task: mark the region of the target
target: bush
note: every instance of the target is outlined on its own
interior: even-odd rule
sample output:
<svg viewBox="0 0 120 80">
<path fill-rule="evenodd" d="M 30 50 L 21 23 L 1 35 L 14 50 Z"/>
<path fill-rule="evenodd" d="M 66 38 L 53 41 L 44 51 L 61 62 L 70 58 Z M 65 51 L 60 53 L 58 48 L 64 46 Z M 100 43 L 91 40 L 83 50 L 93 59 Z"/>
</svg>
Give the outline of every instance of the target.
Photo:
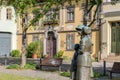
<svg viewBox="0 0 120 80">
<path fill-rule="evenodd" d="M 19 50 L 12 50 L 11 55 L 13 57 L 20 57 L 21 55 Z"/>
<path fill-rule="evenodd" d="M 69 77 L 70 77 L 70 72 L 63 72 L 59 74 L 62 76 Z"/>
<path fill-rule="evenodd" d="M 36 64 L 32 63 L 27 63 L 24 67 L 24 69 L 36 69 Z"/>
<path fill-rule="evenodd" d="M 94 78 L 99 78 L 105 76 L 103 74 L 98 72 L 94 72 Z M 106 74 L 106 76 L 107 76 L 107 75 Z"/>
<path fill-rule="evenodd" d="M 61 58 L 63 55 L 64 51 L 61 50 L 59 51 L 58 52 L 54 57 L 55 58 Z"/>
<path fill-rule="evenodd" d="M 27 56 L 28 58 L 32 58 L 32 56 L 35 52 L 39 58 L 40 57 L 42 52 L 43 51 L 41 42 L 39 41 L 35 41 L 33 42 L 32 42 L 28 45 L 26 49 L 27 51 Z"/>
<path fill-rule="evenodd" d="M 20 65 L 16 64 L 12 64 L 8 66 L 7 69 L 20 69 Z"/>
<path fill-rule="evenodd" d="M 22 67 L 18 64 L 12 64 L 8 66 L 7 65 L 7 69 L 36 69 L 36 64 L 34 63 L 28 63 L 23 67 Z"/>
</svg>

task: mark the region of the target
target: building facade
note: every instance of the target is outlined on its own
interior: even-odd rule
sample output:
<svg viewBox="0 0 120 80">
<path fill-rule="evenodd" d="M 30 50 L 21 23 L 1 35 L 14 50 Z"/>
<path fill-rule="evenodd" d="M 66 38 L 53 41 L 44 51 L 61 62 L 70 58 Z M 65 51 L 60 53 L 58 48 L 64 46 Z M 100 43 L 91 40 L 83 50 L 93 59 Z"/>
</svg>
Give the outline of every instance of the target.
<svg viewBox="0 0 120 80">
<path fill-rule="evenodd" d="M 74 53 L 74 45 L 80 42 L 80 37 L 76 31 L 76 29 L 75 29 L 78 25 L 82 25 L 83 23 L 83 18 L 84 10 L 82 5 L 80 4 L 74 4 L 74 1 L 71 6 L 67 3 L 62 6 L 63 7 L 55 8 L 53 7 L 46 15 L 46 17 L 44 17 L 44 22 L 42 25 L 41 20 L 37 22 L 35 28 L 29 28 L 29 30 L 27 32 L 27 42 L 28 44 L 33 41 L 40 40 L 43 44 L 43 53 L 41 54 L 47 54 L 52 57 L 59 51 L 61 50 L 65 52 L 64 53 L 63 56 L 66 57 L 72 58 L 72 57 Z M 99 32 L 96 28 L 96 24 L 93 24 L 92 27 L 92 33 L 91 35 L 94 46 L 93 44 L 93 50 L 92 55 L 93 57 L 97 57 L 98 55 L 99 45 L 98 47 L 99 41 Z M 21 50 L 22 38 L 22 36 L 20 23 L 18 20 L 18 24 L 17 39 L 17 49 Z M 56 22 L 55 25 L 52 25 L 51 18 L 50 14 L 53 12 L 56 12 L 56 16 L 55 18 Z M 88 16 L 89 19 L 88 24 L 92 19 L 92 12 L 93 14 L 92 10 L 91 12 Z M 28 19 L 30 19 L 34 17 L 35 16 L 34 13 L 30 13 L 32 14 L 29 14 Z"/>
<path fill-rule="evenodd" d="M 120 44 L 120 35 L 119 37 L 120 31 L 120 11 L 119 7 L 120 5 L 120 1 L 119 1 L 114 5 L 111 4 L 111 1 L 113 0 L 103 0 L 102 11 L 101 15 L 103 25 L 101 27 L 101 58 L 103 59 L 109 56 L 110 55 L 116 55 L 116 56 L 120 54 L 120 48 L 119 50 Z"/>
<path fill-rule="evenodd" d="M 74 45 L 80 42 L 80 37 L 76 31 L 76 29 L 75 29 L 78 25 L 82 25 L 83 23 L 84 5 L 80 4 L 75 4 L 73 1 L 72 5 L 70 5 L 67 3 L 66 3 L 61 7 L 55 8 L 53 7 L 46 15 L 46 17 L 44 17 L 44 22 L 41 18 L 37 23 L 36 21 L 36 25 L 29 28 L 27 32 L 27 45 L 32 42 L 35 41 L 41 41 L 43 46 L 43 52 L 39 54 L 48 54 L 51 58 L 61 50 L 64 51 L 63 57 L 73 58 L 72 57 L 74 53 Z M 18 17 L 15 16 L 15 12 L 13 8 L 14 7 L 2 7 L 0 11 L 0 49 L 0 55 L 6 55 L 4 54 L 10 55 L 10 52 L 15 49 L 17 49 L 21 51 L 22 43 L 22 29 L 19 15 Z M 92 36 L 93 46 L 92 57 L 98 57 L 99 47 L 99 30 L 96 29 L 96 24 L 93 24 L 92 27 L 92 31 L 91 38 Z M 52 22 L 51 23 L 51 18 L 50 14 L 54 12 L 56 12 L 56 16 L 55 18 L 56 22 L 54 26 Z M 88 16 L 88 23 L 92 20 L 92 16 L 93 12 L 91 11 Z M 28 14 L 28 19 L 30 19 L 34 18 L 35 15 L 33 11 L 32 13 Z M 16 25 L 16 21 L 17 19 L 17 23 Z M 43 21 L 43 23 L 40 22 Z"/>
<path fill-rule="evenodd" d="M 15 16 L 16 18 L 14 8 L 10 6 L 1 6 L 0 11 L 0 56 L 8 55 L 9 56 L 11 51 L 17 48 L 16 43 L 17 42 L 16 39 L 16 34 L 17 26 L 15 20 Z"/>
</svg>

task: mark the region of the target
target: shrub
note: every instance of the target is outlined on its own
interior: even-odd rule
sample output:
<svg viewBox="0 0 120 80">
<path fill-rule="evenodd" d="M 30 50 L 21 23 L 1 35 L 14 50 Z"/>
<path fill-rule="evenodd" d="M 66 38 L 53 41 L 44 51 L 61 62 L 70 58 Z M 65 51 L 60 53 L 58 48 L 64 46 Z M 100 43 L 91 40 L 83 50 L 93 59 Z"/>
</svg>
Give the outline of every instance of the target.
<svg viewBox="0 0 120 80">
<path fill-rule="evenodd" d="M 24 69 L 36 69 L 36 64 L 34 63 L 27 63 L 24 67 Z"/>
<path fill-rule="evenodd" d="M 61 58 L 63 55 L 64 51 L 61 50 L 59 51 L 58 52 L 54 57 L 55 58 Z"/>
<path fill-rule="evenodd" d="M 20 57 L 21 55 L 19 50 L 12 50 L 11 55 L 13 57 Z"/>
<path fill-rule="evenodd" d="M 70 72 L 63 72 L 59 74 L 62 76 L 69 77 L 70 77 Z"/>
<path fill-rule="evenodd" d="M 32 42 L 28 45 L 26 49 L 27 51 L 27 56 L 28 58 L 32 58 L 32 56 L 35 52 L 39 58 L 40 57 L 43 50 L 42 49 L 42 45 L 40 41 L 35 41 L 33 42 Z"/>
<path fill-rule="evenodd" d="M 7 69 L 20 69 L 20 65 L 16 64 L 12 64 L 8 66 Z"/>
<path fill-rule="evenodd" d="M 6 67 L 8 69 L 36 69 L 36 64 L 34 63 L 28 63 L 23 67 L 22 67 L 18 64 L 12 64 Z"/>
<path fill-rule="evenodd" d="M 99 78 L 104 76 L 103 74 L 98 72 L 94 72 L 94 78 Z M 104 75 L 106 76 L 108 75 Z"/>
</svg>

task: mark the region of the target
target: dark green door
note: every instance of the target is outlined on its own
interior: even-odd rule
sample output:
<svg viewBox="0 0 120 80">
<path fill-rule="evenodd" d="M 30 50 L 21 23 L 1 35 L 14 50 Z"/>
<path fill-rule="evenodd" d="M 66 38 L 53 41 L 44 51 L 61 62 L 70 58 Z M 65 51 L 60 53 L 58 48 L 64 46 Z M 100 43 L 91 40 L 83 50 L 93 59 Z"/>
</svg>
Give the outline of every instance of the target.
<svg viewBox="0 0 120 80">
<path fill-rule="evenodd" d="M 112 26 L 112 27 L 111 31 L 112 29 L 111 33 L 112 32 L 111 36 L 112 34 L 111 39 L 112 37 L 111 42 L 112 40 L 111 45 L 111 52 L 117 54 L 115 55 L 119 55 L 120 53 L 120 26 Z"/>
</svg>

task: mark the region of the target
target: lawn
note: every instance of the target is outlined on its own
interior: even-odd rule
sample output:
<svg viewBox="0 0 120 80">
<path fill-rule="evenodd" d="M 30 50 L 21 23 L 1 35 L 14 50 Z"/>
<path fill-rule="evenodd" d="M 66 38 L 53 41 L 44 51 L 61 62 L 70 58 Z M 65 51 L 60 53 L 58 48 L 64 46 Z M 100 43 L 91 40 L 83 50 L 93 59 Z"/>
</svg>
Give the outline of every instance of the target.
<svg viewBox="0 0 120 80">
<path fill-rule="evenodd" d="M 46 79 L 34 78 L 22 76 L 18 76 L 9 74 L 4 73 L 0 73 L 0 80 L 44 80 Z"/>
</svg>

